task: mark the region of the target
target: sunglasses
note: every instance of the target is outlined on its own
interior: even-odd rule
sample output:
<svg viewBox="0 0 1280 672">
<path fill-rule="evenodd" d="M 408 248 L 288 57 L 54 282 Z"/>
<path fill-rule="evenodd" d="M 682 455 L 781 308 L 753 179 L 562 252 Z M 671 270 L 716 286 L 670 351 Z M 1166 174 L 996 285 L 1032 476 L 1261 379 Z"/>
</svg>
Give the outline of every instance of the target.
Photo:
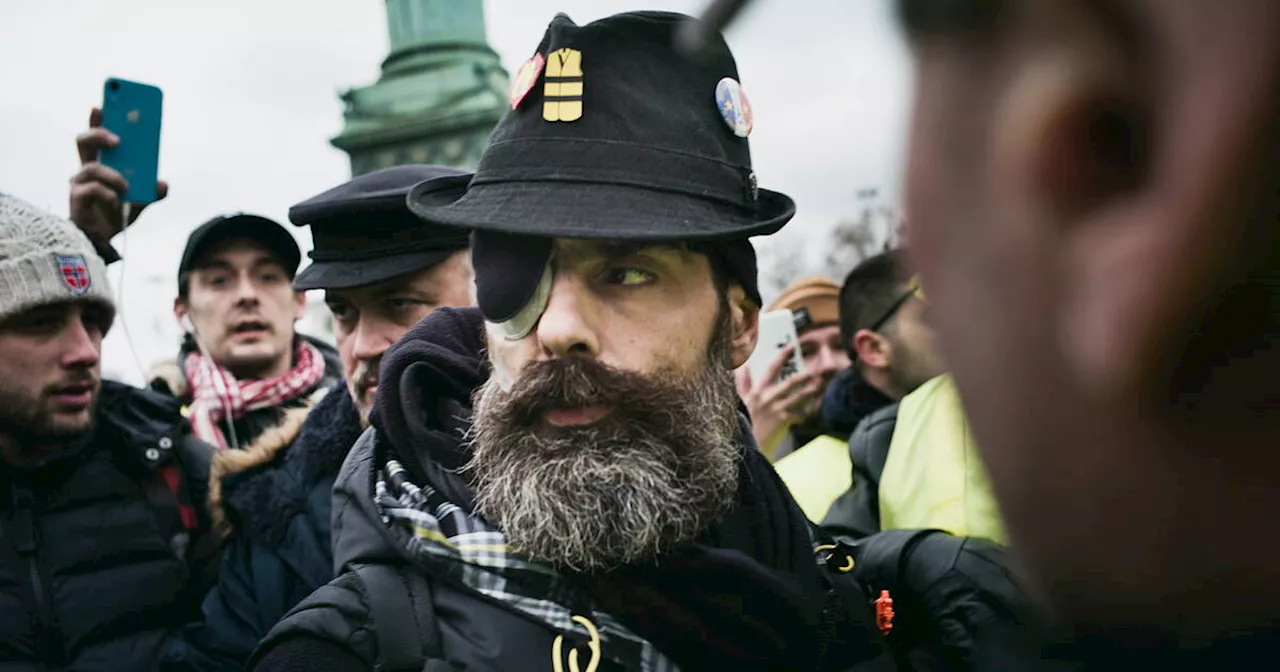
<svg viewBox="0 0 1280 672">
<path fill-rule="evenodd" d="M 922 287 L 919 276 L 918 275 L 911 278 L 907 291 L 897 298 L 890 305 L 871 325 L 868 329 L 872 331 L 877 331 L 895 315 L 908 300 L 914 298 L 927 303 L 927 300 Z"/>
</svg>

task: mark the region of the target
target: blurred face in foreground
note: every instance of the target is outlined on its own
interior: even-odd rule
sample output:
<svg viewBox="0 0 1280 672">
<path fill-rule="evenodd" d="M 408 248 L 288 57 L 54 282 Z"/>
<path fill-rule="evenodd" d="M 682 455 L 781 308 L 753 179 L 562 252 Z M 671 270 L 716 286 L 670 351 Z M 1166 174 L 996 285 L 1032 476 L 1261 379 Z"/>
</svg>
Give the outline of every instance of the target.
<svg viewBox="0 0 1280 672">
<path fill-rule="evenodd" d="M 529 335 L 509 341 L 490 326 L 488 341 L 493 374 L 477 395 L 470 471 L 476 484 L 478 511 L 503 529 L 513 546 L 535 558 L 575 569 L 601 569 L 651 557 L 692 539 L 725 510 L 736 492 L 738 473 L 738 420 L 732 370 L 743 363 L 755 345 L 758 310 L 739 286 L 717 283 L 707 257 L 683 248 L 557 239 L 551 264 L 554 273 L 547 307 Z"/>
<path fill-rule="evenodd" d="M 914 263 L 923 275 L 943 356 L 953 369 L 1017 548 L 1035 581 L 1070 623 L 1123 638 L 1128 623 L 1184 634 L 1213 636 L 1280 615 L 1280 449 L 1280 370 L 1276 175 L 1280 161 L 1280 12 L 1271 0 L 948 2 L 900 0 L 901 13 L 918 62 L 917 95 L 911 134 L 907 195 Z"/>
</svg>

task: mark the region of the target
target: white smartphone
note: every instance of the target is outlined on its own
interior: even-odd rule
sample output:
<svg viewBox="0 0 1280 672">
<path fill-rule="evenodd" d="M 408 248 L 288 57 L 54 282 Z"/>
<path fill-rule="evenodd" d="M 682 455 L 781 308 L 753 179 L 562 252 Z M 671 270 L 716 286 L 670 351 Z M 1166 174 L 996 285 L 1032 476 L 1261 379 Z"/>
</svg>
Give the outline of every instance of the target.
<svg viewBox="0 0 1280 672">
<path fill-rule="evenodd" d="M 800 347 L 793 313 L 789 310 L 784 309 L 761 313 L 759 320 L 759 335 L 756 347 L 745 365 L 751 377 L 753 384 L 757 385 L 761 383 L 770 365 L 776 357 L 778 352 L 789 345 L 794 346 L 791 355 L 781 369 L 777 380 L 780 381 L 804 371 L 804 362 Z M 770 384 L 777 381 L 766 381 Z"/>
</svg>

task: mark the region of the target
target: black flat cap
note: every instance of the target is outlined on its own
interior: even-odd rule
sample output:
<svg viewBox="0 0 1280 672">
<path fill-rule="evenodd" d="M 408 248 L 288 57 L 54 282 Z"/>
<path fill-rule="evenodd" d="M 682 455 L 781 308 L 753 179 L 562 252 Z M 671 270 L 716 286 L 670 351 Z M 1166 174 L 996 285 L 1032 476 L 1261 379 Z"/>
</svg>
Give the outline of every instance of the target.
<svg viewBox="0 0 1280 672">
<path fill-rule="evenodd" d="M 295 239 L 282 225 L 266 217 L 247 213 L 233 213 L 212 218 L 199 226 L 189 236 L 178 268 L 180 284 L 182 275 L 190 271 L 203 253 L 216 244 L 227 239 L 241 237 L 260 242 L 276 257 L 290 276 L 296 273 L 301 260 L 301 252 Z"/>
<path fill-rule="evenodd" d="M 314 246 L 308 255 L 314 262 L 296 276 L 294 287 L 299 290 L 348 288 L 367 285 L 432 267 L 468 245 L 468 232 L 456 228 L 435 226 L 413 215 L 406 206 L 406 196 L 413 186 L 425 180 L 444 178 L 460 178 L 459 197 L 470 174 L 449 167 L 424 165 L 401 165 L 365 174 L 295 205 L 289 211 L 289 219 L 296 226 L 311 226 Z"/>
<path fill-rule="evenodd" d="M 428 221 L 480 230 L 539 236 L 639 240 L 727 240 L 774 233 L 794 216 L 794 202 L 784 194 L 757 188 L 747 138 L 752 125 L 750 106 L 740 86 L 735 60 L 720 35 L 702 59 L 686 60 L 674 48 L 677 33 L 692 17 L 667 12 L 636 12 L 612 16 L 580 27 L 562 13 L 553 19 L 531 61 L 516 76 L 512 94 L 513 107 L 498 124 L 473 178 L 437 179 L 417 186 L 408 199 L 414 212 Z"/>
</svg>

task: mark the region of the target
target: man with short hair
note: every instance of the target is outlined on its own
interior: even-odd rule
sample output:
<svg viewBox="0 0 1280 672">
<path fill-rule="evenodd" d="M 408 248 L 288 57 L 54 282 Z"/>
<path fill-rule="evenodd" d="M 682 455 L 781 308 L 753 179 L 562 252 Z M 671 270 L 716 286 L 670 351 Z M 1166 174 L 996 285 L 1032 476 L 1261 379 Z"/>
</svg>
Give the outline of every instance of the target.
<svg viewBox="0 0 1280 672">
<path fill-rule="evenodd" d="M 789 197 L 757 187 L 746 140 L 753 120 L 725 42 L 706 60 L 685 63 L 671 49 L 675 31 L 687 17 L 654 11 L 613 16 L 581 27 L 559 14 L 512 87 L 513 109 L 498 126 L 474 178 L 443 178 L 422 183 L 410 195 L 411 208 L 427 221 L 472 229 L 479 310 L 439 310 L 408 333 L 384 360 L 371 428 L 354 447 L 335 486 L 335 563 L 343 574 L 303 602 L 270 633 L 250 666 L 259 670 L 433 669 L 443 663 L 470 670 L 622 669 L 841 669 L 881 653 L 865 597 L 838 569 L 849 560 L 820 543 L 757 447 L 738 409 L 732 371 L 747 360 L 755 344 L 760 301 L 751 236 L 774 233 L 795 214 Z"/>
<path fill-rule="evenodd" d="M 1280 256 L 1276 179 L 1280 148 L 1280 10 L 1269 0 L 1080 3 L 1076 1 L 941 3 L 903 0 L 899 10 L 918 62 L 906 196 L 914 258 L 929 290 L 931 319 L 961 394 L 1017 551 L 1029 573 L 1086 650 L 1083 658 L 1107 669 L 1253 669 L 1280 649 L 1280 543 L 1275 512 L 1280 504 L 1280 408 L 1276 393 L 1280 369 Z"/>
<path fill-rule="evenodd" d="M 918 289 L 901 275 L 900 252 L 891 251 L 865 259 L 847 275 L 839 293 L 839 329 L 844 345 L 853 356 L 853 364 L 837 375 L 827 390 L 821 409 L 822 421 L 829 433 L 843 436 L 844 445 L 825 439 L 776 464 L 780 474 L 812 520 L 828 525 L 833 532 L 850 535 L 847 519 L 856 518 L 861 531 L 870 505 L 877 501 L 879 474 L 888 451 L 898 399 L 943 371 L 927 324 L 923 320 L 925 304 Z"/>
<path fill-rule="evenodd" d="M 864 260 L 847 275 L 840 291 L 840 331 L 846 346 L 853 357 L 854 366 L 832 386 L 824 403 L 823 412 L 830 420 L 851 431 L 870 410 L 901 398 L 945 370 L 935 345 L 932 330 L 924 318 L 926 306 L 916 280 L 904 275 L 900 251 L 889 251 Z"/>
<path fill-rule="evenodd" d="M 212 467 L 211 504 L 216 531 L 227 540 L 217 586 L 204 601 L 204 622 L 185 629 L 183 641 L 168 654 L 166 669 L 241 669 L 259 641 L 296 603 L 333 578 L 330 494 L 341 464 L 366 424 L 374 399 L 382 354 L 415 324 L 440 306 L 470 306 L 472 282 L 467 232 L 422 222 L 407 209 L 406 194 L 419 181 L 464 174 L 442 166 L 395 166 L 358 177 L 290 208 L 290 219 L 296 226 L 310 226 L 315 247 L 309 254 L 313 262 L 294 279 L 294 290 L 323 290 L 333 318 L 345 380 L 334 385 L 306 417 L 295 439 L 264 443 L 254 452 L 228 451 L 217 456 Z"/>
<path fill-rule="evenodd" d="M 193 438 L 176 402 L 170 397 L 100 379 L 101 342 L 116 316 L 103 261 L 74 224 L 0 193 L 0 658 L 8 670 L 150 670 L 176 629 L 195 616 L 201 589 L 202 562 L 192 554 L 208 527 L 203 505 L 211 448 Z"/>
<path fill-rule="evenodd" d="M 737 385 L 752 422 L 754 436 L 763 453 L 772 461 L 779 460 L 828 432 L 819 413 L 822 395 L 837 374 L 851 364 L 841 341 L 838 301 L 839 285 L 825 278 L 807 277 L 797 281 L 782 291 L 764 311 L 786 310 L 791 312 L 796 329 L 799 349 L 804 362 L 804 374 L 754 381 L 745 366 L 737 371 Z M 788 346 L 779 352 L 769 371 L 779 370 L 793 352 Z M 847 432 L 838 439 L 847 439 Z"/>
<path fill-rule="evenodd" d="M 286 427 L 289 410 L 309 408 L 340 375 L 340 363 L 333 349 L 321 341 L 295 332 L 295 323 L 302 317 L 306 304 L 305 293 L 290 286 L 302 256 L 292 235 L 274 221 L 255 215 L 240 213 L 213 218 L 196 229 L 189 237 L 179 265 L 178 294 L 172 310 L 186 332 L 176 363 L 161 364 L 152 385 L 166 388 L 192 407 L 190 415 L 197 435 L 222 448 L 250 450 L 267 429 Z"/>
<path fill-rule="evenodd" d="M 295 324 L 305 309 L 305 294 L 290 287 L 302 256 L 293 236 L 279 224 L 262 216 L 238 213 L 213 217 L 190 234 L 178 265 L 178 292 L 172 309 L 185 334 L 176 360 L 157 363 L 148 377 L 153 388 L 172 394 L 188 405 L 195 435 L 219 448 L 251 450 L 255 441 L 268 429 L 281 428 L 295 433 L 300 422 L 288 423 L 289 411 L 308 408 L 340 375 L 341 366 L 335 351 L 323 342 L 295 333 Z M 118 144 L 118 138 L 100 126 L 100 116 L 95 109 L 90 129 L 76 138 L 83 166 L 73 179 L 70 208 L 73 220 L 109 258 L 118 259 L 108 241 L 123 228 L 119 196 L 128 186 L 123 176 L 96 161 L 100 149 Z"/>
</svg>

